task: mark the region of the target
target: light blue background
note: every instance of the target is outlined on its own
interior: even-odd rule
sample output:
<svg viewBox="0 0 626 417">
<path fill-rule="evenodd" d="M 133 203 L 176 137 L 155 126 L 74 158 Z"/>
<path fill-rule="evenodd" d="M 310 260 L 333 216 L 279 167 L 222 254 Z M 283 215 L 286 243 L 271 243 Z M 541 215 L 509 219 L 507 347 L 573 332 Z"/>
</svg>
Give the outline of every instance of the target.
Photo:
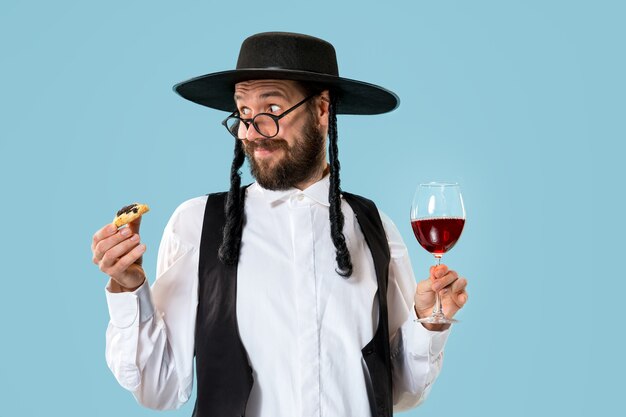
<svg viewBox="0 0 626 417">
<path fill-rule="evenodd" d="M 270 30 L 298 31 L 327 39 L 336 46 L 342 75 L 386 86 L 401 97 L 401 106 L 393 113 L 373 117 L 339 116 L 339 131 L 343 189 L 371 196 L 398 225 L 410 250 L 417 278 L 425 278 L 433 259 L 414 241 L 407 216 L 415 184 L 440 178 L 462 183 L 468 219 L 462 239 L 444 261 L 469 279 L 470 298 L 448 342 L 444 368 L 426 403 L 404 416 L 556 416 L 622 415 L 625 364 L 622 307 L 624 296 L 623 244 L 625 107 L 624 2 L 614 1 L 491 1 L 287 2 L 3 1 L 0 10 L 0 177 L 2 181 L 0 307 L 0 416 L 144 416 L 163 415 L 141 407 L 116 382 L 104 361 L 104 332 L 109 319 L 104 296 L 105 276 L 91 263 L 90 238 L 123 205 L 133 201 L 147 202 L 153 208 L 142 224 L 142 239 L 148 246 L 145 264 L 152 282 L 160 234 L 174 208 L 188 198 L 227 188 L 233 143 L 219 123 L 226 115 L 185 101 L 171 91 L 171 85 L 193 76 L 234 67 L 241 41 L 250 34 Z M 166 416 L 190 416 L 194 405 L 192 401 Z"/>
</svg>

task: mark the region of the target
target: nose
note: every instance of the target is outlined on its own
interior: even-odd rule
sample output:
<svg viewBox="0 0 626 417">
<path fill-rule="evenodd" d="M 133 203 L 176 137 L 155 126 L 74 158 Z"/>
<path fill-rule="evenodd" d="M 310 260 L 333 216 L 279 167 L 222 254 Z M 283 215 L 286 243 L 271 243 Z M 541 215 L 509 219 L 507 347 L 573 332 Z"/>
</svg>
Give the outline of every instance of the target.
<svg viewBox="0 0 626 417">
<path fill-rule="evenodd" d="M 246 139 L 249 141 L 263 140 L 266 139 L 263 135 L 262 136 L 251 122 L 247 130 L 246 135 Z"/>
</svg>

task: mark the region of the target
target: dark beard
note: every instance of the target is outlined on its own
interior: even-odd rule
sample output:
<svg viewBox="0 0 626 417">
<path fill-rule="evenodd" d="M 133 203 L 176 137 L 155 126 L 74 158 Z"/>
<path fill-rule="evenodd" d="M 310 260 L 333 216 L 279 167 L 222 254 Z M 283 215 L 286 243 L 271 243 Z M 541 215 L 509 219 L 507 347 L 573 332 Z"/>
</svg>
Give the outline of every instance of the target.
<svg viewBox="0 0 626 417">
<path fill-rule="evenodd" d="M 297 138 L 293 146 L 290 147 L 284 139 L 263 139 L 252 142 L 244 141 L 244 148 L 250 167 L 251 173 L 261 187 L 271 190 L 287 190 L 310 179 L 321 165 L 325 157 L 325 138 L 310 117 L 303 130 L 301 137 Z M 264 149 L 283 150 L 284 156 L 272 167 L 262 161 L 257 161 L 254 157 L 254 152 L 256 148 Z"/>
</svg>

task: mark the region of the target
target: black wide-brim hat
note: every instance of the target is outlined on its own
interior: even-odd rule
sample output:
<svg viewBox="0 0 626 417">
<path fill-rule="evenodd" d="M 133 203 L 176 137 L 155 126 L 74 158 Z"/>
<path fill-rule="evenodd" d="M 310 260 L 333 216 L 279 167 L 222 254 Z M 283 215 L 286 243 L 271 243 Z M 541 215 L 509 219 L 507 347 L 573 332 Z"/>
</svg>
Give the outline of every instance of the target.
<svg viewBox="0 0 626 417">
<path fill-rule="evenodd" d="M 398 107 L 399 99 L 396 94 L 380 86 L 360 81 L 339 77 L 335 48 L 324 40 L 307 35 L 283 32 L 267 32 L 250 36 L 242 43 L 236 69 L 203 75 L 177 84 L 173 88 L 178 94 L 191 101 L 211 108 L 231 112 L 235 110 L 234 95 L 235 84 L 244 81 L 262 79 L 292 80 L 312 83 L 331 90 L 337 97 L 336 114 L 378 114 L 391 111 Z"/>
</svg>

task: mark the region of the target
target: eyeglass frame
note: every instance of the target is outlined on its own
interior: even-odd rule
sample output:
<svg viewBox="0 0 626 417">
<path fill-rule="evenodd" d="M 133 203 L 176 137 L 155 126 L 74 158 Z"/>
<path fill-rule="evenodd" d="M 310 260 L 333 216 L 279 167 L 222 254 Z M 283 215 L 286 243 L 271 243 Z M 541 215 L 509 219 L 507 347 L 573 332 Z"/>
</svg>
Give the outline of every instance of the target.
<svg viewBox="0 0 626 417">
<path fill-rule="evenodd" d="M 236 110 L 224 120 L 221 123 L 232 136 L 239 140 L 246 140 L 240 138 L 228 128 L 227 123 L 229 119 L 237 119 L 241 122 L 243 122 L 248 132 L 250 125 L 254 126 L 256 131 L 265 138 L 270 139 L 278 135 L 279 131 L 280 131 L 279 120 L 303 104 L 310 99 L 318 95 L 319 91 L 306 97 L 296 104 L 279 115 L 275 115 L 268 113 L 259 113 L 252 118 L 245 119 L 238 116 L 239 110 Z M 254 120 L 261 115 L 270 117 L 276 123 L 276 134 L 269 136 L 261 133 Z"/>
</svg>

